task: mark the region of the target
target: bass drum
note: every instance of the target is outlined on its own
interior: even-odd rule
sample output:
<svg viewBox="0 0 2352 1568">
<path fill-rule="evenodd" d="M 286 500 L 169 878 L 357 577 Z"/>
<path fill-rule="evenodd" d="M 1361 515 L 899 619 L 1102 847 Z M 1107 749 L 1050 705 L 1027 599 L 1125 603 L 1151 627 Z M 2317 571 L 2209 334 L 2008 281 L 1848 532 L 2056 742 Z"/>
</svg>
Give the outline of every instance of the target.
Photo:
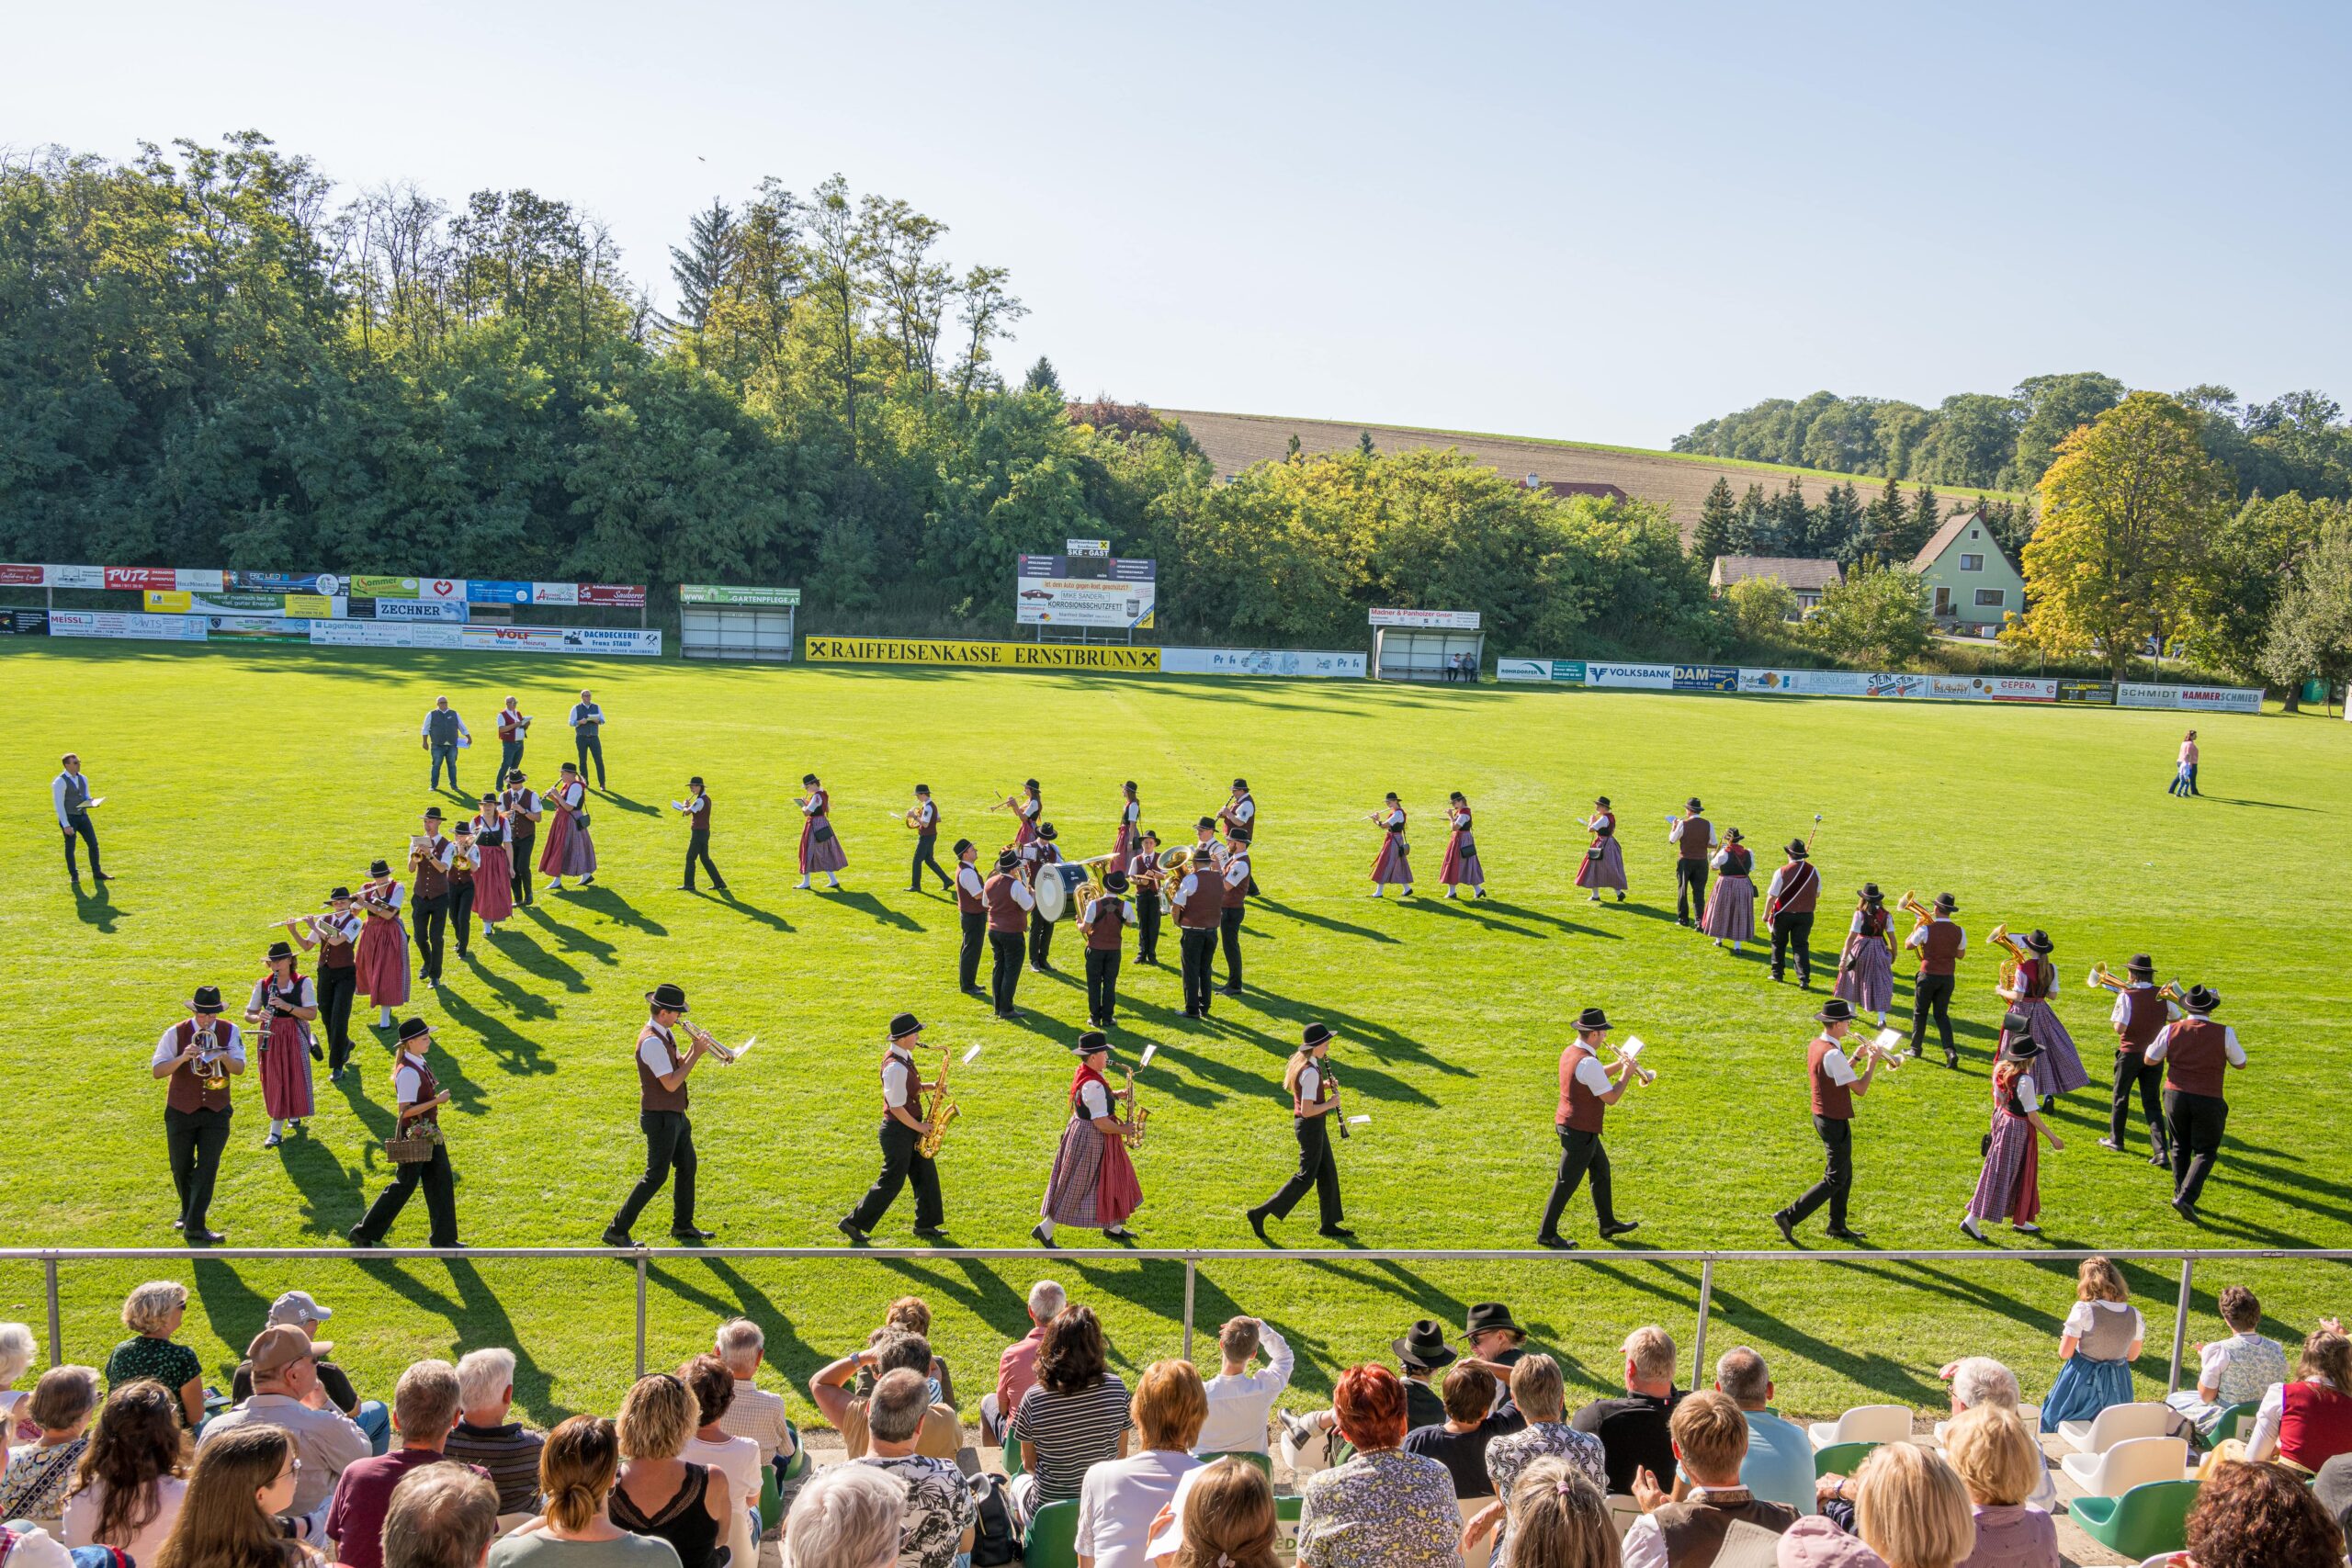
<svg viewBox="0 0 2352 1568">
<path fill-rule="evenodd" d="M 1033 889 L 1038 912 L 1046 921 L 1057 923 L 1075 912 L 1076 894 L 1090 881 L 1090 872 L 1081 865 L 1062 863 L 1041 867 Z"/>
</svg>

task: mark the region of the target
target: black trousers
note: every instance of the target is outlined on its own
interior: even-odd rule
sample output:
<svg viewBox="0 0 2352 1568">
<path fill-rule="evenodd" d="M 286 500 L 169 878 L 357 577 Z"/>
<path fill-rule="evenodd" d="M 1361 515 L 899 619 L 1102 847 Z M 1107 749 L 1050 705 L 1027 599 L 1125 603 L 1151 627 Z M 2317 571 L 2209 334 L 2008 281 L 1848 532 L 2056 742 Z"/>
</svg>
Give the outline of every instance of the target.
<svg viewBox="0 0 2352 1568">
<path fill-rule="evenodd" d="M 905 1186 L 911 1180 L 915 1195 L 917 1228 L 936 1227 L 944 1223 L 944 1206 L 935 1162 L 916 1152 L 920 1134 L 892 1118 L 886 1118 L 878 1133 L 883 1165 L 876 1182 L 849 1216 L 850 1222 L 860 1231 L 872 1232 Z"/>
<path fill-rule="evenodd" d="M 445 1146 L 435 1145 L 429 1161 L 397 1165 L 394 1182 L 378 1196 L 352 1234 L 362 1242 L 381 1242 L 420 1183 L 424 1186 L 428 1217 L 428 1247 L 451 1247 L 458 1241 L 454 1193 L 454 1173 Z"/>
<path fill-rule="evenodd" d="M 1311 1187 L 1317 1193 L 1320 1225 L 1327 1228 L 1342 1224 L 1344 1216 L 1337 1167 L 1328 1128 L 1329 1117 L 1342 1113 L 1335 1111 L 1320 1117 L 1296 1118 L 1295 1134 L 1299 1148 L 1299 1168 L 1265 1204 L 1266 1211 L 1277 1219 L 1285 1218 Z"/>
<path fill-rule="evenodd" d="M 62 834 L 65 860 L 71 878 L 78 880 L 78 870 L 76 861 L 76 837 L 87 842 L 93 877 L 96 877 L 101 872 L 99 845 L 93 823 L 85 812 L 68 812 L 66 819 L 69 830 Z"/>
<path fill-rule="evenodd" d="M 1776 981 L 1783 976 L 1792 948 L 1801 981 L 1809 984 L 1812 973 L 1809 942 L 1815 918 L 1815 911 L 1777 911 L 1771 919 L 1771 975 Z"/>
<path fill-rule="evenodd" d="M 958 959 L 958 983 L 961 989 L 967 992 L 977 988 L 980 956 L 986 943 L 987 928 L 985 913 L 965 913 L 959 915 L 961 940 Z"/>
<path fill-rule="evenodd" d="M 1212 975 L 1218 931 L 1214 928 L 1180 927 L 1180 942 L 1182 991 L 1186 1011 L 1204 1017 L 1209 1015 Z"/>
<path fill-rule="evenodd" d="M 2139 1052 L 2117 1051 L 2112 1079 L 2110 1115 L 2110 1140 L 2120 1146 L 2124 1143 L 2131 1105 L 2135 1088 L 2152 1145 L 2152 1153 L 2169 1163 L 2167 1126 L 2162 1098 L 2163 1065 L 2147 1063 Z"/>
<path fill-rule="evenodd" d="M 1703 915 L 1709 868 L 1706 860 L 1685 857 L 1677 860 L 1677 901 L 1678 919 L 1686 923 Z"/>
<path fill-rule="evenodd" d="M 514 901 L 518 905 L 528 905 L 531 901 L 536 835 L 514 839 L 509 846 L 513 871 L 512 888 Z"/>
<path fill-rule="evenodd" d="M 2169 1089 L 2163 1093 L 2169 1125 L 2171 1167 L 2177 1185 L 2176 1200 L 2195 1205 L 2215 1164 L 2228 1118 L 2228 1105 L 2223 1098 L 2191 1094 Z"/>
<path fill-rule="evenodd" d="M 1600 1134 L 1578 1131 L 1563 1124 L 1556 1127 L 1562 1151 L 1557 1175 L 1544 1211 L 1541 1235 L 1554 1235 L 1566 1205 L 1589 1174 L 1597 1217 L 1603 1227 L 1617 1223 L 1613 1208 L 1611 1165 Z"/>
<path fill-rule="evenodd" d="M 992 959 L 991 993 L 995 1010 L 1001 1015 L 1013 1010 L 1016 987 L 1023 962 L 1023 936 L 1021 932 L 992 930 L 988 932 Z"/>
<path fill-rule="evenodd" d="M 1245 909 L 1238 905 L 1224 908 L 1221 914 L 1219 931 L 1227 972 L 1227 987 L 1238 990 L 1242 987 L 1242 968 L 1240 937 Z"/>
<path fill-rule="evenodd" d="M 498 775 L 493 787 L 503 790 L 508 773 L 520 768 L 526 743 L 522 739 L 502 742 L 502 751 Z"/>
<path fill-rule="evenodd" d="M 910 891 L 921 891 L 922 886 L 921 877 L 922 869 L 926 866 L 938 877 L 943 890 L 951 890 L 954 885 L 953 879 L 940 865 L 935 857 L 936 834 L 926 833 L 918 835 L 910 866 Z"/>
<path fill-rule="evenodd" d="M 1138 924 L 1137 957 L 1140 963 L 1157 963 L 1157 952 L 1162 919 L 1161 899 L 1155 889 L 1139 889 L 1136 898 Z"/>
<path fill-rule="evenodd" d="M 1784 1212 L 1792 1223 L 1802 1223 L 1826 1201 L 1828 1206 L 1828 1225 L 1833 1229 L 1843 1229 L 1847 1224 L 1849 1197 L 1855 1178 L 1851 1141 L 1851 1122 L 1815 1115 L 1812 1120 L 1826 1151 L 1824 1177 Z"/>
<path fill-rule="evenodd" d="M 1953 975 L 1922 974 L 1916 976 L 1910 1043 L 1915 1052 L 1919 1049 L 1924 1039 L 1928 1013 L 1932 1010 L 1943 1048 L 1949 1055 L 1955 1048 L 1949 1010 L 1956 978 Z"/>
<path fill-rule="evenodd" d="M 1122 953 L 1118 948 L 1098 949 L 1090 946 L 1084 951 L 1090 1020 L 1107 1026 L 1114 1019 L 1118 976 L 1122 964 Z"/>
<path fill-rule="evenodd" d="M 674 1172 L 675 1181 L 672 1190 L 673 1233 L 694 1229 L 697 1163 L 690 1119 L 684 1111 L 643 1111 L 639 1121 L 647 1144 L 645 1172 L 633 1187 L 613 1221 L 613 1227 L 626 1233 Z"/>
<path fill-rule="evenodd" d="M 597 786 L 601 791 L 605 785 L 605 761 L 600 736 L 587 735 L 575 731 L 577 770 L 583 785 L 588 773 L 588 762 L 591 756 L 594 758 Z"/>
<path fill-rule="evenodd" d="M 684 886 L 690 890 L 695 886 L 695 869 L 698 863 L 707 873 L 715 890 L 725 891 L 724 878 L 710 858 L 708 852 L 709 833 L 705 830 L 690 832 L 684 864 Z"/>
<path fill-rule="evenodd" d="M 206 1219 L 214 1190 L 220 1157 L 230 1134 L 232 1110 L 200 1110 L 184 1112 L 166 1108 L 164 1114 L 168 1159 L 178 1201 L 181 1221 L 188 1238 L 198 1238 L 207 1229 Z"/>
<path fill-rule="evenodd" d="M 449 897 L 450 920 L 455 931 L 458 952 L 461 960 L 467 956 L 470 942 L 473 908 L 476 896 L 475 885 L 469 880 L 453 883 Z"/>
<path fill-rule="evenodd" d="M 437 787 L 442 771 L 446 765 L 450 789 L 460 790 L 456 771 L 458 750 L 456 742 L 434 742 L 430 749 L 430 772 L 429 787 Z"/>
<path fill-rule="evenodd" d="M 352 1052 L 349 1021 L 356 993 L 356 966 L 320 967 L 315 974 L 316 993 L 327 1036 L 331 1073 L 342 1070 Z"/>
<path fill-rule="evenodd" d="M 1029 962 L 1041 968 L 1050 967 L 1048 961 L 1054 923 L 1046 919 L 1041 913 L 1033 910 L 1028 913 L 1027 945 Z"/>
<path fill-rule="evenodd" d="M 419 980 L 435 980 L 441 976 L 449 908 L 449 894 L 430 897 L 419 897 L 412 899 L 413 930 L 419 960 Z"/>
</svg>

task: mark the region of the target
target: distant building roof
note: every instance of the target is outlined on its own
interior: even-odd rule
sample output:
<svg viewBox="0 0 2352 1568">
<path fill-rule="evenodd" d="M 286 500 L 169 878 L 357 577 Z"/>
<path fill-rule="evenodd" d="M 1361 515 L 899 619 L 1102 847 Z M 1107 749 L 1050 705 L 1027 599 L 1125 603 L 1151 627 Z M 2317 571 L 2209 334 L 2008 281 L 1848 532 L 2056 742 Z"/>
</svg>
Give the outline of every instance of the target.
<svg viewBox="0 0 2352 1568">
<path fill-rule="evenodd" d="M 1914 572 L 1924 572 L 1939 559 L 1969 525 L 1983 523 L 1982 513 L 1979 509 L 1959 513 L 1946 519 L 1928 543 L 1917 554 L 1907 569 Z M 2007 555 L 1996 540 L 1992 538 L 1988 531 L 1982 542 L 1989 546 L 1988 553 L 1999 555 L 2007 561 Z"/>
<path fill-rule="evenodd" d="M 1747 556 L 1720 556 L 1714 558 L 1709 580 L 1711 587 L 1724 588 L 1748 578 L 1777 579 L 1793 591 L 1818 592 L 1842 581 L 1842 571 L 1837 561 L 1826 559 Z"/>
</svg>

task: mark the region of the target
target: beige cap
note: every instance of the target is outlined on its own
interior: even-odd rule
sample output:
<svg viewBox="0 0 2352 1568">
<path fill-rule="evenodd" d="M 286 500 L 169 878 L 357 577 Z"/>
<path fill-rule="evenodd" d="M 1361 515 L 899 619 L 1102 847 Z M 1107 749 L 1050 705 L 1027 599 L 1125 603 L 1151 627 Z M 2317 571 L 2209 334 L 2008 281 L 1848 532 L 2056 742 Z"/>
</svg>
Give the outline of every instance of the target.
<svg viewBox="0 0 2352 1568">
<path fill-rule="evenodd" d="M 313 1341 L 300 1326 L 280 1324 L 266 1328 L 252 1341 L 246 1353 L 255 1377 L 275 1376 L 299 1360 L 322 1359 L 334 1350 L 331 1342 Z"/>
</svg>

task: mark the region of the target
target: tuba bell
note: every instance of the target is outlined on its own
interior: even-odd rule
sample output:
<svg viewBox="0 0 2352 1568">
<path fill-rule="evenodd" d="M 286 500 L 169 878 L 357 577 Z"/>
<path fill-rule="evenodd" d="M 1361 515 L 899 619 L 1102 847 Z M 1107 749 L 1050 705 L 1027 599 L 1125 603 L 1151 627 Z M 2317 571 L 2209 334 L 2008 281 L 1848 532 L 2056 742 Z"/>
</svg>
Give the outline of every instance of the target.
<svg viewBox="0 0 2352 1568">
<path fill-rule="evenodd" d="M 1914 891 L 1906 890 L 1898 902 L 1898 908 L 1915 917 L 1915 931 L 1933 921 L 1934 916 L 1932 909 L 1918 901 Z"/>
</svg>

